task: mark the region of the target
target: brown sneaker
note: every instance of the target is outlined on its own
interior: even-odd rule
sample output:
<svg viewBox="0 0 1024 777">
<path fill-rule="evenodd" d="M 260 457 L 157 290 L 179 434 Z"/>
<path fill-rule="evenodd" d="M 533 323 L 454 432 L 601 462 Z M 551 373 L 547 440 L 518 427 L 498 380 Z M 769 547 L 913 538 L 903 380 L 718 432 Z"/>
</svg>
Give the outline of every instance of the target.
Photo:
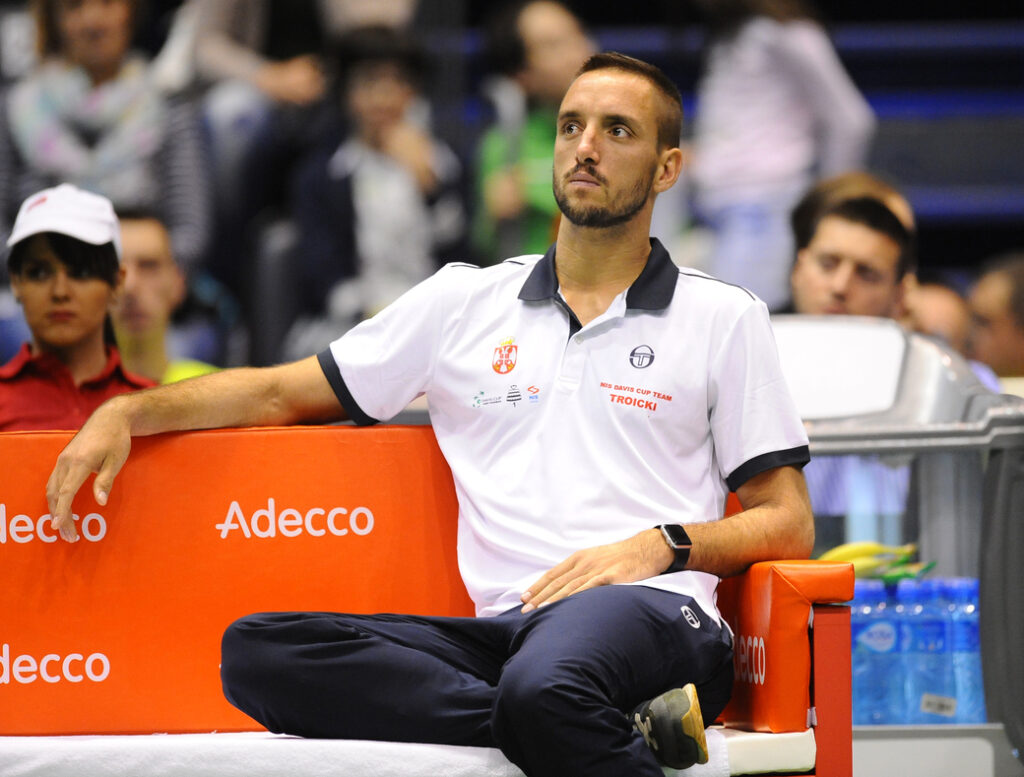
<svg viewBox="0 0 1024 777">
<path fill-rule="evenodd" d="M 695 686 L 689 683 L 683 687 L 668 691 L 640 705 L 633 714 L 634 728 L 639 731 L 661 765 L 683 770 L 695 764 L 706 764 L 709 758 L 703 720 Z"/>
</svg>

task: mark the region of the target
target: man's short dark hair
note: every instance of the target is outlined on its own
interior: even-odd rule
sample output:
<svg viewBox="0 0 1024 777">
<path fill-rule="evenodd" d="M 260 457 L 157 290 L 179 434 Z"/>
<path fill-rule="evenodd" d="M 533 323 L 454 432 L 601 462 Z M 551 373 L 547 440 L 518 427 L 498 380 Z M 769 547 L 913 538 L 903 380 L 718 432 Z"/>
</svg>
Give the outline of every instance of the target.
<svg viewBox="0 0 1024 777">
<path fill-rule="evenodd" d="M 982 275 L 987 275 L 996 273 L 1004 275 L 1010 281 L 1010 296 L 1008 302 L 1008 311 L 1014 319 L 1017 327 L 1024 328 L 1024 251 L 1014 251 L 1009 253 L 997 255 L 985 263 Z"/>
<path fill-rule="evenodd" d="M 657 121 L 659 149 L 672 148 L 679 146 L 682 129 L 682 99 L 678 87 L 661 69 L 654 65 L 618 52 L 606 52 L 593 55 L 586 60 L 577 72 L 576 77 L 588 72 L 605 69 L 614 69 L 638 75 L 649 81 L 666 100 L 667 106 L 660 114 Z"/>
<path fill-rule="evenodd" d="M 102 280 L 112 287 L 117 286 L 117 278 L 120 265 L 118 259 L 116 250 L 113 243 L 94 245 L 61 233 L 47 232 L 43 234 L 59 260 L 66 265 L 73 275 L 94 278 Z M 20 275 L 28 256 L 28 246 L 31 241 L 30 237 L 19 242 L 12 247 L 8 259 L 8 271 L 10 275 Z"/>
<path fill-rule="evenodd" d="M 793 209 L 789 218 L 797 251 L 807 247 L 814 235 L 822 210 L 842 200 L 864 197 L 871 197 L 885 203 L 895 198 L 903 199 L 902 193 L 887 179 L 876 174 L 858 170 L 854 170 L 820 180 L 807 190 Z"/>
<path fill-rule="evenodd" d="M 893 212 L 880 200 L 874 197 L 864 196 L 840 200 L 821 209 L 811 226 L 809 244 L 824 218 L 835 217 L 853 223 L 862 225 L 874 231 L 885 235 L 899 246 L 899 257 L 896 269 L 896 281 L 900 280 L 909 272 L 915 270 L 915 240 L 913 235 Z"/>
</svg>

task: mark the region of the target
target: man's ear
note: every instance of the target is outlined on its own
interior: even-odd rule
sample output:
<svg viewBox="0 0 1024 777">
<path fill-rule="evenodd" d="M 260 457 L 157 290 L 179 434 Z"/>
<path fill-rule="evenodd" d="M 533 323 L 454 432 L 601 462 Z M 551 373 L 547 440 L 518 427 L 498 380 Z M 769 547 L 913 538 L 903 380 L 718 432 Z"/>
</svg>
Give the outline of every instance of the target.
<svg viewBox="0 0 1024 777">
<path fill-rule="evenodd" d="M 796 274 L 798 269 L 806 259 L 808 252 L 808 248 L 805 247 L 798 250 L 795 255 L 794 260 L 791 266 L 790 275 L 790 281 Z"/>
<path fill-rule="evenodd" d="M 176 275 L 174 284 L 173 303 L 172 312 L 178 308 L 184 301 L 187 295 L 188 288 L 187 284 L 187 280 L 183 271 L 175 264 Z"/>
<path fill-rule="evenodd" d="M 908 271 L 897 284 L 894 293 L 892 308 L 890 313 L 890 317 L 900 321 L 905 318 L 908 312 L 906 302 L 911 291 L 918 283 L 917 275 Z"/>
<path fill-rule="evenodd" d="M 668 190 L 676 183 L 683 169 L 683 151 L 677 147 L 663 150 L 659 155 L 659 161 L 654 183 L 655 192 L 660 193 Z"/>
</svg>

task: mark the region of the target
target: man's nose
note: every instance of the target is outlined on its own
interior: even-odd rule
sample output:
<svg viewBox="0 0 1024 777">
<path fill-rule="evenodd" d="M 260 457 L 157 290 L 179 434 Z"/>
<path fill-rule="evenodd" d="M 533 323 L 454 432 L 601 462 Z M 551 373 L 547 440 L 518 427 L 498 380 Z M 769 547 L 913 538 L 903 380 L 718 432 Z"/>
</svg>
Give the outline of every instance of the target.
<svg viewBox="0 0 1024 777">
<path fill-rule="evenodd" d="M 837 296 L 845 296 L 849 291 L 851 282 L 853 278 L 853 267 L 843 262 L 832 275 L 831 286 L 832 292 Z"/>
<path fill-rule="evenodd" d="M 576 158 L 579 163 L 594 164 L 599 161 L 598 138 L 598 132 L 593 128 L 588 127 L 582 133 L 576 148 Z"/>
<path fill-rule="evenodd" d="M 125 296 L 134 295 L 138 281 L 138 274 L 130 270 L 125 273 L 123 288 L 123 292 Z"/>
</svg>

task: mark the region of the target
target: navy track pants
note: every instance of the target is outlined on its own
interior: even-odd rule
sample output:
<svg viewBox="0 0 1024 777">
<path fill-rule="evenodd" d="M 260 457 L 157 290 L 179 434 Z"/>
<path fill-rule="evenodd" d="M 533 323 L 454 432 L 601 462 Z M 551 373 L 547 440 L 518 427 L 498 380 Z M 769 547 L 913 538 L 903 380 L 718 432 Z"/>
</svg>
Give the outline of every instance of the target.
<svg viewBox="0 0 1024 777">
<path fill-rule="evenodd" d="M 727 703 L 733 680 L 731 638 L 688 597 L 638 585 L 611 585 L 587 590 L 523 615 L 518 607 L 491 618 L 426 617 L 394 614 L 266 613 L 244 617 L 227 628 L 222 645 L 222 679 L 227 700 L 273 731 L 309 737 L 383 740 L 497 747 L 529 777 L 624 777 L 662 777 L 662 772 L 641 736 L 632 729 L 631 713 L 638 704 L 673 687 L 695 682 L 706 724 L 712 722 Z"/>
</svg>

